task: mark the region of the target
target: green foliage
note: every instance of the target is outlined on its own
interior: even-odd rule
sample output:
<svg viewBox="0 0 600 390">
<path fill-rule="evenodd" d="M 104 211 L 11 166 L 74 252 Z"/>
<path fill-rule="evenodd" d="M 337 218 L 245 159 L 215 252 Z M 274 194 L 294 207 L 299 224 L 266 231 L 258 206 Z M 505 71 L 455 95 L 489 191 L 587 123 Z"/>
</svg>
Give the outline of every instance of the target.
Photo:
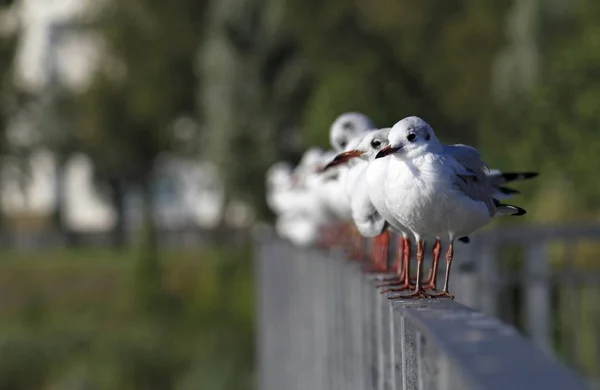
<svg viewBox="0 0 600 390">
<path fill-rule="evenodd" d="M 103 176 L 120 176 L 127 179 L 144 177 L 151 170 L 156 159 L 161 152 L 172 150 L 177 144 L 173 128 L 174 121 L 183 116 L 195 116 L 195 90 L 189 86 L 197 84 L 194 68 L 195 55 L 202 33 L 202 17 L 206 1 L 162 2 L 147 0 L 130 0 L 125 1 L 108 1 L 94 18 L 90 28 L 104 38 L 106 53 L 91 85 L 80 98 L 79 122 L 82 148 L 92 156 L 96 167 Z"/>
<path fill-rule="evenodd" d="M 5 292 L 0 300 L 0 353 L 0 389 L 127 389 L 253 389 L 253 288 L 247 249 L 226 249 L 201 252 L 166 252 L 161 266 L 166 271 L 157 290 L 170 304 L 164 305 L 165 299 L 156 299 L 152 317 L 148 316 L 136 297 L 136 257 L 133 252 L 116 255 L 103 251 L 50 252 L 42 260 L 37 254 L 18 254 L 2 253 L 0 285 Z"/>
<path fill-rule="evenodd" d="M 325 3 L 315 1 L 310 8 L 301 1 L 293 1 L 289 7 L 288 20 L 317 74 L 318 86 L 305 109 L 305 145 L 317 144 L 327 146 L 327 131 L 334 118 L 341 112 L 352 110 L 363 111 L 372 117 L 381 127 L 390 126 L 403 117 L 409 115 L 420 115 L 428 119 L 447 140 L 460 137 L 464 142 L 475 135 L 478 117 L 489 102 L 490 67 L 496 51 L 502 43 L 502 15 L 506 8 L 506 2 L 450 1 L 446 2 L 428 1 L 415 2 L 382 0 L 356 3 L 339 0 Z"/>
<path fill-rule="evenodd" d="M 482 121 L 483 125 L 479 133 L 490 163 L 499 164 L 506 168 L 539 170 L 543 173 L 534 186 L 527 186 L 526 197 L 532 204 L 546 204 L 545 208 L 531 217 L 543 219 L 543 214 L 553 214 L 562 209 L 559 219 L 577 219 L 595 217 L 589 210 L 599 210 L 600 188 L 591 178 L 595 175 L 596 164 L 593 163 L 600 152 L 600 144 L 597 140 L 599 123 L 597 115 L 600 109 L 600 81 L 597 70 L 600 65 L 599 26 L 600 10 L 595 2 L 587 0 L 573 3 L 568 8 L 569 12 L 554 13 L 544 12 L 537 38 L 544 58 L 538 77 L 540 81 L 529 95 L 513 96 L 513 104 L 497 105 Z M 554 191 L 560 192 L 564 196 L 553 196 Z"/>
</svg>

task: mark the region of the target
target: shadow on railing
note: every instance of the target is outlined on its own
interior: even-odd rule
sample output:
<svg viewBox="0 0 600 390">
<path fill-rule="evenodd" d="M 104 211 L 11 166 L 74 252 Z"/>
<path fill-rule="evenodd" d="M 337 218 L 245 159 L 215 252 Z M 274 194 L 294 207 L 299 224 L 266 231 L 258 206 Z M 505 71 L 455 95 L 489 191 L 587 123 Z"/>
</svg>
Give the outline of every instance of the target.
<svg viewBox="0 0 600 390">
<path fill-rule="evenodd" d="M 342 252 L 297 248 L 275 237 L 269 232 L 258 238 L 256 260 L 258 295 L 258 330 L 260 390 L 296 389 L 523 389 L 585 389 L 585 385 L 577 376 L 522 336 L 512 327 L 494 318 L 453 301 L 441 299 L 415 300 L 390 300 L 376 289 L 377 275 L 362 273 L 360 263 L 346 261 Z M 463 295 L 469 291 L 456 278 L 454 285 Z"/>
</svg>

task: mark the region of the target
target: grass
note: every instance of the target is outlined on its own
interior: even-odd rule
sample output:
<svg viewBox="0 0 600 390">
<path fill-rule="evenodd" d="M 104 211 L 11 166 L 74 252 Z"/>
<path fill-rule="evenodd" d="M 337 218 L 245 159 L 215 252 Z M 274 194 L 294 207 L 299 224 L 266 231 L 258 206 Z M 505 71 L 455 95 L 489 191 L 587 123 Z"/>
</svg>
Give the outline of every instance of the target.
<svg viewBox="0 0 600 390">
<path fill-rule="evenodd" d="M 133 252 L 118 254 L 100 250 L 57 251 L 40 253 L 0 253 L 0 389 L 248 389 L 253 387 L 254 378 L 253 357 L 253 289 L 248 249 L 211 249 L 200 253 L 178 251 L 166 252 L 161 255 L 162 278 L 150 311 L 140 307 L 137 286 L 140 277 L 136 267 L 137 255 Z"/>
</svg>

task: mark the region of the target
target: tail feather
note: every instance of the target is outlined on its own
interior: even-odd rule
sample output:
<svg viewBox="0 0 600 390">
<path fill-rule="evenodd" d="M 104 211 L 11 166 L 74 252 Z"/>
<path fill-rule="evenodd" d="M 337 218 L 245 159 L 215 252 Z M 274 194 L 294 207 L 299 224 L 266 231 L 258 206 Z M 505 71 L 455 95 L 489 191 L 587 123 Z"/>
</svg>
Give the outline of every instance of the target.
<svg viewBox="0 0 600 390">
<path fill-rule="evenodd" d="M 499 186 L 495 188 L 502 194 L 507 195 L 511 195 L 520 194 L 520 191 L 507 187 L 506 187 Z"/>
<path fill-rule="evenodd" d="M 461 242 L 462 242 L 466 244 L 468 244 L 470 242 L 470 238 L 467 236 L 463 237 L 462 237 L 457 240 Z"/>
<path fill-rule="evenodd" d="M 494 186 L 493 188 L 492 197 L 499 199 L 507 199 L 511 198 L 515 195 L 520 193 L 521 192 L 512 188 L 500 186 Z"/>
<path fill-rule="evenodd" d="M 526 214 L 526 210 L 517 206 L 505 204 L 502 204 L 498 199 L 493 199 L 494 203 L 496 207 L 496 216 L 520 216 Z"/>
<path fill-rule="evenodd" d="M 536 177 L 540 174 L 536 172 L 508 172 L 492 171 L 489 176 L 491 183 L 497 186 L 505 184 L 511 182 L 515 181 L 519 181 L 531 179 Z"/>
</svg>

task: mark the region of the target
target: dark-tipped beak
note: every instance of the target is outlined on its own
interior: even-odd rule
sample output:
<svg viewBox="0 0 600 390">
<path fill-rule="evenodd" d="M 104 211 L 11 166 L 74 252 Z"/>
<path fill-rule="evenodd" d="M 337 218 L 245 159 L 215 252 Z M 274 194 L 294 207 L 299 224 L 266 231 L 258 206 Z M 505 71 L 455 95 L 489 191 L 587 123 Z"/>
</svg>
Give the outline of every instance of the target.
<svg viewBox="0 0 600 390">
<path fill-rule="evenodd" d="M 346 163 L 348 161 L 353 158 L 359 157 L 365 152 L 363 152 L 359 150 L 351 150 L 337 155 L 334 159 L 323 168 L 322 171 L 325 171 L 335 166 Z"/>
<path fill-rule="evenodd" d="M 378 152 L 375 158 L 377 159 L 380 158 L 393 154 L 402 148 L 400 147 L 393 147 L 390 145 L 389 145 L 385 147 Z"/>
</svg>

